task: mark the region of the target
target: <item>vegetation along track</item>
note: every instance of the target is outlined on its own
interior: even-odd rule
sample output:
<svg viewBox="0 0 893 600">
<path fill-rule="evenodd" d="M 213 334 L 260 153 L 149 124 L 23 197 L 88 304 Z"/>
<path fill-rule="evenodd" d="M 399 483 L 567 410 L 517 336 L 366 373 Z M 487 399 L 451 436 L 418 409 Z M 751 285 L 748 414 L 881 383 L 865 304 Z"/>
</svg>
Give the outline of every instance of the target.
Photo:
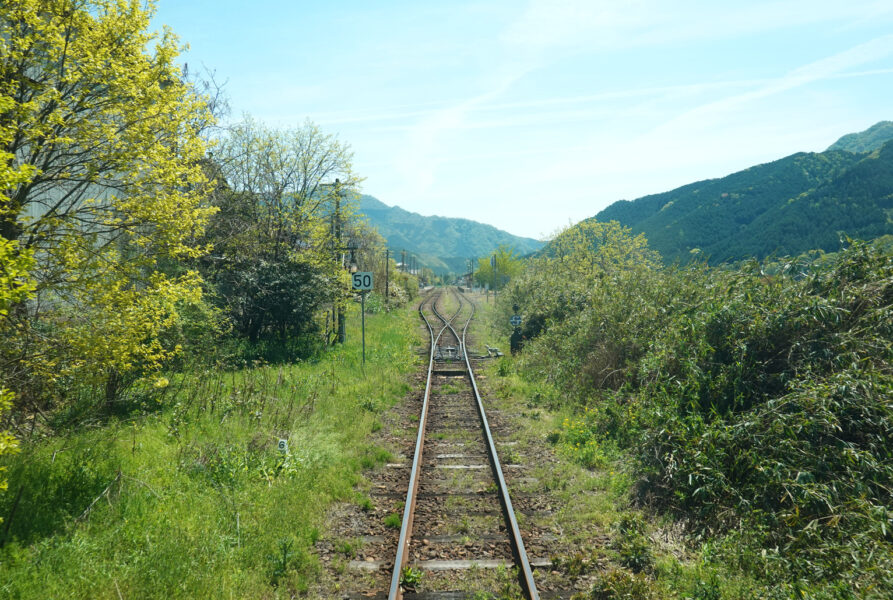
<svg viewBox="0 0 893 600">
<path fill-rule="evenodd" d="M 473 371 L 474 360 L 467 352 L 466 339 L 468 327 L 474 315 L 475 305 L 454 288 L 445 294 L 441 291 L 433 293 L 420 304 L 418 312 L 427 325 L 430 338 L 429 365 L 401 528 L 388 597 L 394 600 L 404 597 L 404 590 L 412 592 L 414 580 L 421 571 L 442 573 L 475 565 L 483 567 L 510 564 L 517 570 L 518 581 L 526 598 L 539 599 L 531 569 Z M 443 314 L 449 301 L 458 301 L 452 317 Z M 464 319 L 460 335 L 452 324 Z M 442 580 L 448 585 L 450 578 L 446 575 Z M 452 531 L 466 535 L 449 535 Z"/>
</svg>

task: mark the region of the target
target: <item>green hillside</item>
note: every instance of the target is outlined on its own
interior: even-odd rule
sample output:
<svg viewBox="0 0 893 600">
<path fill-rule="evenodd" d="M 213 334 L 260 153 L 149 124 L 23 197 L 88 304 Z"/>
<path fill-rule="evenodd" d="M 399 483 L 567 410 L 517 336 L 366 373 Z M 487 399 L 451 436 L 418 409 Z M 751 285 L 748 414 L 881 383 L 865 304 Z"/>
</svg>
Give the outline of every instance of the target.
<svg viewBox="0 0 893 600">
<path fill-rule="evenodd" d="M 597 221 L 616 220 L 648 238 L 650 246 L 659 251 L 667 261 L 686 260 L 696 253 L 714 263 L 774 255 L 797 254 L 811 249 L 838 250 L 841 234 L 860 239 L 870 239 L 893 232 L 893 144 L 889 143 L 870 153 L 855 153 L 841 148 L 819 153 L 799 153 L 720 178 L 693 183 L 668 192 L 648 196 L 632 201 L 618 201 L 594 216 Z M 834 146 L 847 147 L 866 147 L 878 142 L 881 130 L 893 137 L 893 128 L 880 128 L 844 137 Z"/>
<path fill-rule="evenodd" d="M 845 135 L 827 149 L 830 150 L 843 150 L 855 153 L 859 153 L 870 152 L 879 148 L 885 143 L 893 138 L 893 121 L 881 121 L 864 131 Z"/>
<path fill-rule="evenodd" d="M 364 195 L 360 197 L 360 212 L 368 217 L 370 225 L 374 226 L 388 241 L 388 247 L 397 252 L 404 250 L 413 253 L 422 264 L 431 268 L 437 273 L 460 272 L 467 268 L 468 259 L 488 255 L 501 245 L 510 246 L 518 254 L 528 254 L 542 247 L 543 243 L 533 239 L 515 236 L 492 226 L 466 219 L 422 215 L 386 205 L 372 196 Z"/>
</svg>

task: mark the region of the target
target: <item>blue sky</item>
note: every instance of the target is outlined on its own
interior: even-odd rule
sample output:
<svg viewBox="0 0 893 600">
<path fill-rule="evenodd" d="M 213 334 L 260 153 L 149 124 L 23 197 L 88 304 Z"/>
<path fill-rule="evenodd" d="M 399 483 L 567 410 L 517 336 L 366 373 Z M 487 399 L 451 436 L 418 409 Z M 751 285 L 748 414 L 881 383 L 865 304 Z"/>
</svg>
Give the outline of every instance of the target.
<svg viewBox="0 0 893 600">
<path fill-rule="evenodd" d="M 821 151 L 842 135 L 893 117 L 893 1 L 741 1 L 563 0 L 436 2 L 253 0 L 159 0 L 154 26 L 169 25 L 190 48 L 182 57 L 192 68 L 204 64 L 225 82 L 234 120 L 246 113 L 275 126 L 290 127 L 309 119 L 353 148 L 355 171 L 365 178 L 362 191 L 414 212 L 475 219 L 520 235 L 541 238 L 616 201 L 664 191 L 696 180 L 717 177 L 799 151 Z"/>
</svg>

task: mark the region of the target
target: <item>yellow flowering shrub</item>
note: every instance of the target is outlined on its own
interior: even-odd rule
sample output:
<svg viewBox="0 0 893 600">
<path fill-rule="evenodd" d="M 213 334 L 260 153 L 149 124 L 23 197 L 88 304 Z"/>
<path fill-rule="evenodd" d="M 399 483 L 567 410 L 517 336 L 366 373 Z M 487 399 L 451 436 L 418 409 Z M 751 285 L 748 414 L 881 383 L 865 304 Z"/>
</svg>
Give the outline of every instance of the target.
<svg viewBox="0 0 893 600">
<path fill-rule="evenodd" d="M 152 371 L 178 350 L 161 343 L 160 332 L 178 322 L 178 306 L 201 301 L 200 278 L 194 273 L 169 267 L 206 251 L 196 242 L 213 210 L 205 201 L 210 186 L 201 164 L 207 147 L 200 134 L 212 121 L 205 99 L 185 80 L 176 61 L 180 43 L 168 29 L 157 35 L 148 30 L 155 3 L 138 0 L 85 0 L 81 2 L 47 2 L 39 0 L 9 0 L 0 4 L 0 155 L 0 237 L 16 245 L 20 256 L 33 256 L 34 301 L 19 301 L 10 315 L 15 332 L 0 344 L 0 350 L 15 366 L 3 376 L 21 402 L 47 404 L 62 379 L 88 385 L 107 377 Z"/>
</svg>

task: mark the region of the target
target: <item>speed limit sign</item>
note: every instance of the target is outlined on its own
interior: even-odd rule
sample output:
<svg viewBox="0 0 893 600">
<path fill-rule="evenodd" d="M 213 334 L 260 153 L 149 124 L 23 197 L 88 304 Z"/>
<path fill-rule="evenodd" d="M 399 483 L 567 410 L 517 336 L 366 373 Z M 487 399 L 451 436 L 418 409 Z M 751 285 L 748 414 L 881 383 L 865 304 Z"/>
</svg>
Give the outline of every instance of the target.
<svg viewBox="0 0 893 600">
<path fill-rule="evenodd" d="M 352 289 L 361 291 L 373 289 L 373 272 L 357 272 L 352 274 Z"/>
</svg>

